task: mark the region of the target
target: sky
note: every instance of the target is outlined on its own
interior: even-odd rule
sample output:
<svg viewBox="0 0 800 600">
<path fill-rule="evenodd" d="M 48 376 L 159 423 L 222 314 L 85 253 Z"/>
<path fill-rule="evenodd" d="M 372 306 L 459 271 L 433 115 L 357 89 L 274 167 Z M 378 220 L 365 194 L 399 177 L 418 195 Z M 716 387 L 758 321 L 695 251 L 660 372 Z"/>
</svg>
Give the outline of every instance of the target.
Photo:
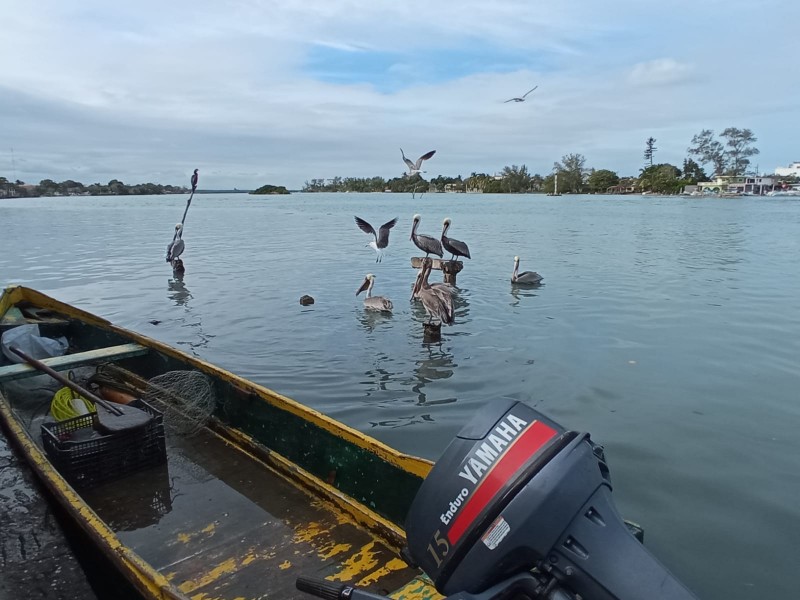
<svg viewBox="0 0 800 600">
<path fill-rule="evenodd" d="M 655 161 L 681 166 L 693 136 L 704 129 L 750 128 L 758 139 L 752 165 L 767 174 L 800 158 L 799 4 L 788 0 L 739 1 L 631 0 L 499 0 L 491 3 L 472 0 L 349 0 L 111 1 L 2 0 L 3 25 L 0 34 L 0 176 L 37 184 L 41 179 L 186 185 L 194 168 L 200 169 L 200 189 L 251 189 L 268 183 L 296 190 L 313 178 L 399 176 L 404 170 L 399 148 L 414 158 L 435 148 L 425 178 L 496 172 L 508 165 L 526 165 L 531 173 L 547 175 L 565 154 L 582 153 L 588 167 L 636 176 L 643 165 L 646 138 L 656 138 Z M 503 102 L 538 85 L 523 103 Z"/>
</svg>

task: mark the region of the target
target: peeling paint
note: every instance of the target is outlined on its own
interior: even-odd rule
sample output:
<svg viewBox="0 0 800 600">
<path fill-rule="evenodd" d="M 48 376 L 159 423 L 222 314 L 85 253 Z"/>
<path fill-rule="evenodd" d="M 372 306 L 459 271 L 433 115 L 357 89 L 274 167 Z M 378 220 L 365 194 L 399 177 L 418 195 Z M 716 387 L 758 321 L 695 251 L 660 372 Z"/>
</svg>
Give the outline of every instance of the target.
<svg viewBox="0 0 800 600">
<path fill-rule="evenodd" d="M 379 568 L 357 582 L 355 585 L 363 587 L 370 585 L 379 581 L 379 579 L 395 571 L 399 571 L 408 568 L 408 565 L 403 561 L 398 558 L 393 558 Z"/>
<path fill-rule="evenodd" d="M 349 558 L 342 564 L 342 568 L 340 572 L 332 576 L 327 578 L 331 581 L 340 581 L 345 582 L 355 580 L 373 568 L 379 563 L 374 550 L 376 542 L 372 541 L 361 548 L 361 550 Z"/>
<path fill-rule="evenodd" d="M 292 563 L 288 560 L 286 560 L 278 566 L 279 569 L 284 570 L 289 569 L 292 565 Z"/>
</svg>

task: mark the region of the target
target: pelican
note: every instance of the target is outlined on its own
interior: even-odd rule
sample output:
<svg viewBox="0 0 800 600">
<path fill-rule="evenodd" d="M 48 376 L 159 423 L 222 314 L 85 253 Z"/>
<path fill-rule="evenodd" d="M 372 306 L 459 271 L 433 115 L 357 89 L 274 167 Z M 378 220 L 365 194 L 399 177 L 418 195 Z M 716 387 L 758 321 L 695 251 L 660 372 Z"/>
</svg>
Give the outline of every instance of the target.
<svg viewBox="0 0 800 600">
<path fill-rule="evenodd" d="M 365 308 L 375 310 L 391 312 L 393 308 L 392 302 L 387 298 L 380 296 L 373 296 L 371 295 L 374 284 L 375 276 L 370 273 L 365 276 L 364 282 L 356 292 L 356 296 L 366 289 L 367 294 L 364 303 Z"/>
<path fill-rule="evenodd" d="M 426 253 L 426 259 L 430 253 L 442 258 L 443 256 L 443 252 L 441 242 L 433 237 L 423 234 L 417 234 L 416 230 L 422 217 L 418 214 L 414 214 L 412 222 L 412 229 L 410 238 L 418 248 Z"/>
<path fill-rule="evenodd" d="M 421 170 L 421 166 L 423 161 L 429 159 L 435 154 L 436 150 L 429 151 L 421 156 L 414 163 L 404 155 L 402 148 L 400 148 L 402 157 L 409 169 L 408 176 L 410 176 L 416 173 L 425 172 Z"/>
<path fill-rule="evenodd" d="M 194 170 L 193 174 L 191 178 L 192 194 L 196 190 L 198 182 L 198 169 L 194 169 Z"/>
<path fill-rule="evenodd" d="M 519 263 L 519 256 L 514 256 L 514 270 L 511 277 L 512 283 L 521 284 L 538 284 L 543 280 L 542 276 L 535 272 L 529 271 L 523 271 L 522 273 L 518 273 Z"/>
<path fill-rule="evenodd" d="M 422 268 L 418 274 L 412 295 L 422 301 L 424 307 L 432 323 L 435 318 L 443 324 L 452 325 L 454 321 L 454 307 L 452 295 L 452 288 L 439 285 L 430 285 L 428 282 L 428 276 L 432 267 L 432 261 L 424 261 Z"/>
<path fill-rule="evenodd" d="M 355 215 L 355 221 L 357 225 L 364 233 L 373 235 L 376 238 L 367 245 L 377 252 L 376 262 L 382 262 L 383 250 L 388 246 L 390 229 L 395 225 L 398 219 L 395 218 L 381 226 L 377 234 L 375 230 L 369 223 Z"/>
<path fill-rule="evenodd" d="M 538 88 L 538 85 L 533 88 L 520 97 L 516 97 L 508 99 L 509 100 L 504 101 L 504 103 L 513 102 L 511 101 L 518 102 L 523 102 L 526 100 L 526 96 Z"/>
<path fill-rule="evenodd" d="M 182 233 L 183 225 L 179 222 L 175 227 L 175 235 L 173 241 L 168 246 L 166 252 L 166 262 L 174 264 L 183 252 L 185 247 L 185 243 L 182 239 Z"/>
<path fill-rule="evenodd" d="M 455 256 L 462 256 L 467 258 L 471 258 L 468 246 L 464 242 L 445 236 L 451 224 L 451 218 L 445 218 L 443 222 L 443 228 L 441 236 L 441 243 L 444 250 L 452 254 L 451 260 L 455 260 Z"/>
</svg>

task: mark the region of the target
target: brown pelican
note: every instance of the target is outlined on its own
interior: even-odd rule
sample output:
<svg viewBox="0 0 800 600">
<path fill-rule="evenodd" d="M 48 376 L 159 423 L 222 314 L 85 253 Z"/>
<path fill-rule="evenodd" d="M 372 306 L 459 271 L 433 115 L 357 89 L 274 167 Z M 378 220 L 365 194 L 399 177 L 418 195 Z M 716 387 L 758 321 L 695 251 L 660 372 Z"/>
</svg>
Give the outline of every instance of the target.
<svg viewBox="0 0 800 600">
<path fill-rule="evenodd" d="M 391 312 L 393 308 L 392 302 L 387 298 L 379 296 L 373 296 L 371 295 L 374 284 L 375 276 L 371 273 L 366 275 L 364 281 L 360 287 L 356 292 L 356 296 L 366 289 L 367 294 L 364 303 L 365 308 L 375 310 Z"/>
<path fill-rule="evenodd" d="M 404 161 L 408 167 L 410 171 L 406 174 L 410 176 L 416 173 L 425 172 L 421 170 L 421 166 L 423 161 L 429 159 L 435 154 L 436 150 L 429 151 L 421 156 L 414 162 L 413 162 L 405 156 L 403 151 L 401 147 L 401 154 Z"/>
<path fill-rule="evenodd" d="M 412 229 L 410 238 L 418 248 L 426 253 L 426 259 L 430 253 L 442 258 L 443 254 L 442 246 L 440 241 L 430 236 L 415 233 L 421 219 L 420 214 L 414 214 L 412 222 Z"/>
<path fill-rule="evenodd" d="M 179 222 L 175 227 L 175 235 L 173 241 L 168 246 L 166 252 L 166 262 L 171 263 L 174 265 L 176 260 L 178 259 L 184 250 L 185 244 L 181 237 L 182 233 L 183 225 Z"/>
<path fill-rule="evenodd" d="M 523 271 L 522 273 L 518 273 L 519 263 L 519 256 L 514 256 L 514 270 L 511 277 L 512 283 L 521 284 L 538 284 L 543 280 L 542 276 L 535 272 L 529 271 Z"/>
<path fill-rule="evenodd" d="M 198 169 L 194 169 L 194 170 L 193 174 L 191 178 L 192 194 L 196 190 L 198 182 Z"/>
<path fill-rule="evenodd" d="M 524 102 L 526 98 L 526 96 L 539 87 L 538 86 L 538 85 L 533 88 L 520 97 L 515 97 L 509 99 L 503 102 L 506 103 L 513 101 L 516 102 Z"/>
<path fill-rule="evenodd" d="M 428 282 L 428 276 L 432 267 L 432 261 L 425 261 L 422 268 L 418 274 L 413 292 L 413 296 L 421 300 L 426 311 L 430 318 L 431 324 L 435 318 L 443 324 L 452 325 L 454 321 L 454 305 L 451 290 L 439 285 L 430 285 Z"/>
<path fill-rule="evenodd" d="M 443 228 L 441 236 L 441 242 L 444 250 L 452 254 L 451 260 L 454 260 L 456 256 L 462 256 L 467 258 L 471 258 L 467 243 L 445 236 L 451 224 L 450 218 L 445 218 L 443 222 Z"/>
<path fill-rule="evenodd" d="M 390 229 L 395 225 L 398 219 L 395 218 L 381 226 L 377 234 L 375 230 L 369 223 L 355 215 L 355 221 L 357 225 L 364 233 L 371 234 L 376 238 L 367 245 L 377 252 L 376 262 L 382 262 L 383 250 L 388 246 Z"/>
</svg>

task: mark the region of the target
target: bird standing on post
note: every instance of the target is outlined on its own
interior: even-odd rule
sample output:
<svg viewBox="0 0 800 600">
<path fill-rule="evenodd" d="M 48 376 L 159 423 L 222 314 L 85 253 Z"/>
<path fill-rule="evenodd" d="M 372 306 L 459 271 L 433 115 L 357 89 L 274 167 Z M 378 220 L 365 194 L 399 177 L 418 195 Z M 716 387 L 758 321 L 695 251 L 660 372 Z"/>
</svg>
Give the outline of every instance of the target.
<svg viewBox="0 0 800 600">
<path fill-rule="evenodd" d="M 170 263 L 175 267 L 175 262 L 183 252 L 185 248 L 185 244 L 181 237 L 182 233 L 183 225 L 179 222 L 175 227 L 175 235 L 173 241 L 167 246 L 166 255 L 166 262 Z"/>
<path fill-rule="evenodd" d="M 192 193 L 194 193 L 197 187 L 199 175 L 198 177 L 198 169 L 194 169 L 193 176 L 192 174 L 191 181 Z"/>
<path fill-rule="evenodd" d="M 422 217 L 418 214 L 414 214 L 412 222 L 412 229 L 410 239 L 418 248 L 426 253 L 426 259 L 430 253 L 442 258 L 443 256 L 442 245 L 440 241 L 430 236 L 423 234 L 417 234 L 416 230 Z"/>
<path fill-rule="evenodd" d="M 462 256 L 467 258 L 471 258 L 468 246 L 464 242 L 445 236 L 451 224 L 451 218 L 445 218 L 443 222 L 443 228 L 441 236 L 441 242 L 444 250 L 452 254 L 451 260 L 455 260 L 455 256 Z"/>
<path fill-rule="evenodd" d="M 454 305 L 452 295 L 452 290 L 449 286 L 435 285 L 433 286 L 427 282 L 432 266 L 432 261 L 429 259 L 424 261 L 416 280 L 412 295 L 422 301 L 424 307 L 430 319 L 430 324 L 435 319 L 439 320 L 441 324 L 452 325 L 454 321 Z"/>
<path fill-rule="evenodd" d="M 390 229 L 397 223 L 397 217 L 380 226 L 378 234 L 370 223 L 356 216 L 354 218 L 357 225 L 364 233 L 371 234 L 376 238 L 367 245 L 377 252 L 376 262 L 382 262 L 383 250 L 388 246 Z"/>
<path fill-rule="evenodd" d="M 405 175 L 410 176 L 416 174 L 414 173 L 426 172 L 421 170 L 422 162 L 431 158 L 435 154 L 436 150 L 429 151 L 421 156 L 414 163 L 404 155 L 402 148 L 400 148 L 403 160 L 409 168 L 409 172 Z"/>
</svg>

